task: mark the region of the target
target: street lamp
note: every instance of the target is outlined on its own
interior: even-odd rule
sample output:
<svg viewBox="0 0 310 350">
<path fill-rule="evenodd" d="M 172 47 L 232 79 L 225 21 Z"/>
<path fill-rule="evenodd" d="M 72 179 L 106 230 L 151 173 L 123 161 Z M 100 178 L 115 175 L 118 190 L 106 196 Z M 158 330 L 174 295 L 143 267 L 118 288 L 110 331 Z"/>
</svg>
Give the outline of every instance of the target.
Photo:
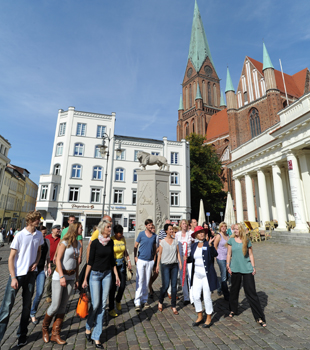
<svg viewBox="0 0 310 350">
<path fill-rule="evenodd" d="M 103 158 L 106 156 L 106 167 L 104 183 L 103 205 L 102 208 L 102 218 L 104 215 L 104 210 L 106 194 L 107 177 L 108 173 L 107 173 L 109 157 L 110 153 L 109 152 L 109 148 L 110 142 L 114 137 L 114 136 L 110 138 L 108 135 L 109 134 L 104 133 L 102 136 L 102 144 L 99 149 L 100 149 L 100 153 Z M 120 156 L 122 152 L 121 145 L 121 141 L 118 142 L 118 147 L 116 150 L 117 157 L 118 156 Z"/>
</svg>

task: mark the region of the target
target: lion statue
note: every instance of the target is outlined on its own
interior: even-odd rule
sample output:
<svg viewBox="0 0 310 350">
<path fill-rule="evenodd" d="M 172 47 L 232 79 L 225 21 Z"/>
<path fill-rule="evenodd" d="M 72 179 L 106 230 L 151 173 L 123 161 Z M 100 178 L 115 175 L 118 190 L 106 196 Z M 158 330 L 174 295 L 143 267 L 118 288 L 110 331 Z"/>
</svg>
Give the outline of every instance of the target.
<svg viewBox="0 0 310 350">
<path fill-rule="evenodd" d="M 146 152 L 140 151 L 137 155 L 137 159 L 138 159 L 140 163 L 139 166 L 143 168 L 143 170 L 145 170 L 147 165 L 153 165 L 157 164 L 159 166 L 160 170 L 165 170 L 165 166 L 169 172 L 169 166 L 166 158 L 162 156 L 156 156 Z"/>
</svg>

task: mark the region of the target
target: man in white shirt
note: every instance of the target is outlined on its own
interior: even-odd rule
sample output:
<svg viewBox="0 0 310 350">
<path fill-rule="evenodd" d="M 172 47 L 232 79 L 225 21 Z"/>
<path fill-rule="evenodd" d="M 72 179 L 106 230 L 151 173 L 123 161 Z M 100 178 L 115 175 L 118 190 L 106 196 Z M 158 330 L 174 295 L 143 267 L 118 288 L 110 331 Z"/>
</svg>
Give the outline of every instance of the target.
<svg viewBox="0 0 310 350">
<path fill-rule="evenodd" d="M 0 342 L 2 341 L 8 325 L 11 311 L 13 307 L 18 290 L 22 287 L 23 291 L 22 297 L 23 301 L 20 323 L 17 333 L 18 339 L 18 347 L 27 344 L 27 336 L 31 305 L 31 301 L 33 294 L 35 285 L 37 265 L 40 259 L 41 253 L 41 246 L 44 242 L 42 233 L 36 229 L 40 222 L 41 215 L 39 211 L 28 212 L 25 219 L 27 226 L 16 235 L 11 245 L 10 255 L 8 261 L 8 266 L 10 274 L 2 303 L 0 309 Z"/>
</svg>

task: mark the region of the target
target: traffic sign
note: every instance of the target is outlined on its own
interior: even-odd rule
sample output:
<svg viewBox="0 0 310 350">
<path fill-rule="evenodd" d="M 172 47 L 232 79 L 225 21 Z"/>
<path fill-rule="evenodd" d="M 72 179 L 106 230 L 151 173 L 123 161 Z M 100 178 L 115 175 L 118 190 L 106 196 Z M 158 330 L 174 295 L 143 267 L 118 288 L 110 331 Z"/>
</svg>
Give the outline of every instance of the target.
<svg viewBox="0 0 310 350">
<path fill-rule="evenodd" d="M 210 216 L 210 212 L 206 212 L 206 216 Z"/>
<path fill-rule="evenodd" d="M 220 212 L 220 216 L 223 216 L 223 212 Z"/>
</svg>

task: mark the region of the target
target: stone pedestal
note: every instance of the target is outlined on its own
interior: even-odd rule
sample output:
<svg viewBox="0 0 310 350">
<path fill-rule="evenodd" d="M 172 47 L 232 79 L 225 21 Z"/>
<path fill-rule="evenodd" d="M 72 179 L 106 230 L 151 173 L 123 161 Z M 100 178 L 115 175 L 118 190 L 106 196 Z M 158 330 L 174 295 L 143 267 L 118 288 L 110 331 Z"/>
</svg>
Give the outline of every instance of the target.
<svg viewBox="0 0 310 350">
<path fill-rule="evenodd" d="M 156 229 L 157 235 L 164 226 L 165 222 L 170 216 L 170 201 L 169 190 L 170 172 L 157 170 L 137 170 L 138 180 L 136 218 L 136 226 L 135 239 L 139 233 L 145 229 L 145 219 L 152 219 Z"/>
</svg>

